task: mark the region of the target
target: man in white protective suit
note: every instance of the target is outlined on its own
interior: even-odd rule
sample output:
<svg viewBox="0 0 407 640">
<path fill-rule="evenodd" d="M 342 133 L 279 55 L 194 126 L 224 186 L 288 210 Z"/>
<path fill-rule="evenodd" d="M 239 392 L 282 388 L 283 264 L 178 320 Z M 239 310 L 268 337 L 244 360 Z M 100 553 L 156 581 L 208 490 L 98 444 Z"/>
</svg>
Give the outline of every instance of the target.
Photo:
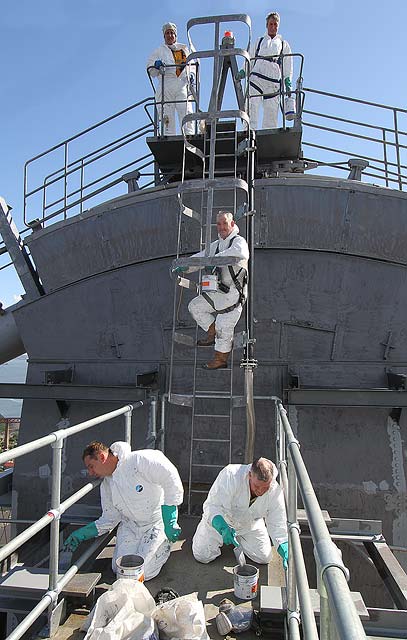
<svg viewBox="0 0 407 640">
<path fill-rule="evenodd" d="M 188 91 L 188 84 L 195 85 L 195 74 L 193 65 L 186 65 L 186 59 L 190 52 L 187 45 L 177 42 L 177 26 L 171 22 L 163 24 L 164 43 L 152 52 L 147 61 L 147 68 L 151 77 L 156 79 L 156 91 L 155 96 L 159 120 L 163 116 L 164 130 L 164 135 L 176 135 L 175 111 L 177 111 L 180 123 L 185 115 L 192 112 L 191 96 Z M 184 126 L 184 133 L 189 134 L 194 134 L 194 125 L 191 121 Z"/>
<path fill-rule="evenodd" d="M 197 323 L 207 334 L 206 338 L 197 341 L 199 346 L 215 346 L 214 358 L 204 368 L 213 369 L 226 368 L 233 342 L 234 328 L 240 317 L 246 297 L 247 287 L 247 273 L 249 254 L 249 250 L 246 240 L 239 233 L 239 229 L 234 221 L 232 213 L 225 211 L 220 211 L 217 215 L 217 223 L 218 239 L 210 244 L 210 256 L 223 257 L 239 257 L 238 263 L 232 266 L 225 266 L 212 270 L 217 272 L 219 282 L 217 291 L 211 292 L 205 292 L 191 300 L 188 307 L 189 311 Z M 196 267 L 176 267 L 172 270 L 177 273 L 197 271 Z M 197 253 L 192 257 L 201 257 L 205 255 L 205 250 Z"/>
<path fill-rule="evenodd" d="M 276 479 L 278 474 L 276 467 L 270 460 L 262 457 L 247 465 L 230 464 L 221 471 L 212 486 L 203 507 L 203 515 L 193 538 L 192 548 L 195 559 L 203 563 L 209 563 L 221 554 L 221 548 L 223 544 L 236 546 L 240 544 L 246 556 L 256 563 L 265 564 L 270 561 L 272 550 L 270 538 L 283 560 L 284 568 L 288 566 L 288 545 L 287 520 L 283 492 Z"/>
<path fill-rule="evenodd" d="M 168 559 L 170 554 L 170 543 L 177 540 L 181 532 L 177 522 L 177 505 L 181 505 L 183 498 L 183 486 L 177 469 L 160 450 L 140 450 L 131 452 L 130 445 L 124 442 L 115 442 L 109 447 L 95 440 L 85 448 L 82 457 L 90 476 L 104 479 L 100 485 L 101 493 L 102 514 L 99 519 L 73 532 L 66 540 L 64 548 L 73 551 L 84 541 L 106 533 L 119 524 L 112 564 L 113 571 L 117 572 L 116 559 L 124 555 L 133 554 L 142 556 L 144 560 L 145 581 L 154 578 Z"/>
<path fill-rule="evenodd" d="M 292 54 L 290 46 L 278 32 L 280 17 L 277 12 L 270 12 L 266 18 L 266 33 L 257 40 L 249 52 L 252 59 L 249 81 L 250 107 L 250 124 L 252 129 L 258 129 L 258 119 L 260 106 L 263 105 L 263 118 L 262 129 L 278 128 L 278 115 L 281 92 L 281 85 L 284 81 L 286 92 L 290 94 L 292 81 L 293 69 L 292 56 L 281 58 L 282 55 Z M 263 56 L 269 58 L 264 60 Z M 264 94 L 275 94 L 269 96 Z"/>
</svg>

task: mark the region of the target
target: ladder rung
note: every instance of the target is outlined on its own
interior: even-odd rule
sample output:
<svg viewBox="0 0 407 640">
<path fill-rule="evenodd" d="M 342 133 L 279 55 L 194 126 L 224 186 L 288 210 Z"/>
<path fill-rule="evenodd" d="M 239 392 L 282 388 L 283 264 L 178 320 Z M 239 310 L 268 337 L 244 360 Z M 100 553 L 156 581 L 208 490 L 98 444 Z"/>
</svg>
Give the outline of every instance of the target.
<svg viewBox="0 0 407 640">
<path fill-rule="evenodd" d="M 190 493 L 207 494 L 208 494 L 209 490 L 210 489 L 206 490 L 200 490 L 192 489 L 191 488 Z"/>
<path fill-rule="evenodd" d="M 199 418 L 203 417 L 214 418 L 230 418 L 230 415 L 228 414 L 194 414 L 194 417 L 199 417 Z"/>
<path fill-rule="evenodd" d="M 192 466 L 198 467 L 213 468 L 222 468 L 226 465 L 216 465 L 206 464 L 192 463 Z"/>
<path fill-rule="evenodd" d="M 225 439 L 207 438 L 193 438 L 193 441 L 196 442 L 213 442 L 226 443 L 230 443 L 230 441 L 229 439 Z"/>
<path fill-rule="evenodd" d="M 195 397 L 208 397 L 212 398 L 213 397 L 215 398 L 219 397 L 227 399 L 234 397 L 230 394 L 225 391 L 207 390 L 201 389 L 203 390 L 195 389 Z M 200 395 L 200 394 L 204 394 L 205 395 Z"/>
</svg>

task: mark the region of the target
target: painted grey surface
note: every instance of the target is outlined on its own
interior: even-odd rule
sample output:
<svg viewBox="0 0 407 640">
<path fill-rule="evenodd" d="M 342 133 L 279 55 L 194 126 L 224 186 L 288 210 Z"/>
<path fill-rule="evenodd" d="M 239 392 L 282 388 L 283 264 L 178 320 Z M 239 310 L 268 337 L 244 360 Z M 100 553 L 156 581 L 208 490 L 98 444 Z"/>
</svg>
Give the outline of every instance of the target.
<svg viewBox="0 0 407 640">
<path fill-rule="evenodd" d="M 407 373 L 407 350 L 405 320 L 407 306 L 406 235 L 407 195 L 345 180 L 292 176 L 256 182 L 256 206 L 255 299 L 254 304 L 257 369 L 254 386 L 255 395 L 283 397 L 292 373 L 299 376 L 301 386 L 363 388 L 386 387 L 386 369 Z M 67 221 L 33 233 L 28 243 L 47 295 L 18 307 L 13 315 L 29 356 L 28 383 L 44 383 L 47 371 L 74 367 L 73 384 L 133 385 L 137 374 L 159 369 L 161 390 L 166 389 L 170 351 L 174 285 L 168 272 L 176 251 L 177 185 L 146 193 L 127 195 Z M 403 413 L 399 423 L 388 417 L 392 407 L 386 409 L 290 408 L 294 428 L 298 429 L 305 458 L 323 506 L 337 516 L 376 518 L 384 520 L 384 533 L 389 542 L 407 539 L 407 523 L 402 511 L 406 501 L 405 460 L 406 426 Z M 50 460 L 44 452 L 36 461 L 36 472 L 23 460 L 17 461 L 15 490 L 19 498 L 19 517 L 28 517 L 47 498 L 50 479 L 43 474 Z M 170 405 L 167 410 L 165 449 L 186 480 L 189 463 L 191 409 Z M 24 401 L 21 432 L 24 439 L 31 439 L 53 430 L 61 417 L 55 402 Z M 274 458 L 274 415 L 270 401 L 256 401 L 256 453 Z M 192 390 L 192 350 L 179 344 L 174 372 L 175 391 L 186 394 Z M 193 449 L 193 460 L 220 465 L 201 474 L 201 482 L 211 482 L 224 461 L 225 452 L 212 443 Z M 66 467 L 70 479 L 65 489 L 77 488 L 82 482 L 80 452 L 87 436 L 66 448 Z M 66 413 L 72 425 L 118 405 L 73 402 Z M 233 461 L 242 462 L 244 452 L 245 418 L 243 409 L 234 410 Z M 182 227 L 183 252 L 197 251 L 198 233 L 193 221 L 184 220 Z M 193 292 L 185 289 L 176 327 L 192 336 L 195 330 L 186 308 Z M 137 412 L 133 445 L 142 447 L 147 431 L 147 412 Z M 201 372 L 203 388 L 222 388 L 218 372 Z M 236 394 L 244 393 L 239 351 L 235 352 Z M 97 436 L 110 441 L 116 439 L 120 428 L 105 426 Z M 210 436 L 213 424 L 202 419 L 201 437 Z M 211 355 L 211 349 L 200 349 L 199 356 L 203 363 Z M 23 490 L 28 481 L 35 489 L 28 500 Z M 215 399 L 205 410 L 217 410 Z"/>
<path fill-rule="evenodd" d="M 18 329 L 15 323 L 13 312 L 15 306 L 6 308 L 0 316 L 0 365 L 9 361 L 25 353 L 25 349 Z"/>
</svg>

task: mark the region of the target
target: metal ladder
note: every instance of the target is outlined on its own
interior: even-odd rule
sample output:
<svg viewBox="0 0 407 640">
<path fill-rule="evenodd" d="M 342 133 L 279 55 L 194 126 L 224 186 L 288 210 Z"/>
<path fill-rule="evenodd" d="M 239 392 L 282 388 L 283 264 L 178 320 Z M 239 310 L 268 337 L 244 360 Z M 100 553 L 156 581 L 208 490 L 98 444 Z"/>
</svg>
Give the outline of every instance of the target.
<svg viewBox="0 0 407 640">
<path fill-rule="evenodd" d="M 254 134 L 249 127 L 247 90 L 245 95 L 237 89 L 238 109 L 224 111 L 221 107 L 227 69 L 237 69 L 236 55 L 242 55 L 249 64 L 248 51 L 229 47 L 226 54 L 220 38 L 220 23 L 233 20 L 245 22 L 249 29 L 249 49 L 250 39 L 250 26 L 248 17 L 240 15 L 193 19 L 188 22 L 188 38 L 191 44 L 190 29 L 197 24 L 214 23 L 215 42 L 213 52 L 194 52 L 187 60 L 213 55 L 213 85 L 208 110 L 184 116 L 183 125 L 191 121 L 205 121 L 204 133 L 193 143 L 184 136 L 184 156 L 182 181 L 177 189 L 180 206 L 176 265 L 196 266 L 199 277 L 208 259 L 210 243 L 216 238 L 214 230 L 217 212 L 225 209 L 233 213 L 248 241 L 253 238 L 253 220 Z M 235 438 L 236 426 L 242 409 L 247 411 L 247 388 L 253 388 L 244 378 L 247 370 L 253 371 L 251 324 L 249 314 L 252 306 L 247 304 L 239 322 L 246 324 L 243 331 L 235 333 L 233 347 L 227 369 L 207 370 L 202 368 L 202 353 L 208 358 L 213 352 L 211 348 L 197 346 L 198 328 L 190 318 L 184 300 L 186 290 L 192 290 L 195 295 L 201 291 L 198 283 L 188 277 L 179 276 L 175 284 L 172 341 L 169 382 L 169 403 L 191 407 L 191 422 L 188 479 L 188 514 L 197 513 L 207 493 L 204 487 L 212 482 L 222 468 L 233 461 L 242 463 L 241 439 Z M 185 219 L 188 230 L 192 227 L 197 244 L 196 251 L 206 251 L 206 258 L 182 258 L 182 231 Z M 185 157 L 190 151 L 202 161 L 202 176 L 193 180 L 185 180 Z M 237 258 L 210 258 L 210 264 L 215 266 L 236 265 Z M 235 370 L 235 351 L 245 349 L 239 371 Z M 238 121 L 245 123 L 243 129 L 238 131 Z M 250 263 L 254 264 L 252 251 Z"/>
</svg>

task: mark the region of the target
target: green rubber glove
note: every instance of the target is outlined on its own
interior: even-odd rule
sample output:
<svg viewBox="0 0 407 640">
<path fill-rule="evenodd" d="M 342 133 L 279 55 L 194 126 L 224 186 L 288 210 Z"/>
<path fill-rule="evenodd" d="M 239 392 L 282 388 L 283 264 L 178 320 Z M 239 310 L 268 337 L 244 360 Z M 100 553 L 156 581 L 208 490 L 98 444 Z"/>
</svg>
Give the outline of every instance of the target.
<svg viewBox="0 0 407 640">
<path fill-rule="evenodd" d="M 212 520 L 212 525 L 217 532 L 222 536 L 224 544 L 237 546 L 238 542 L 235 536 L 235 529 L 229 526 L 221 515 L 215 515 Z"/>
<path fill-rule="evenodd" d="M 174 273 L 177 274 L 184 273 L 189 270 L 187 266 L 177 266 L 172 269 L 173 274 Z"/>
<path fill-rule="evenodd" d="M 287 92 L 291 92 L 291 88 L 292 86 L 291 81 L 289 77 L 286 77 L 284 81 L 285 83 L 285 87 Z"/>
<path fill-rule="evenodd" d="M 282 557 L 283 563 L 283 568 L 286 570 L 288 567 L 288 541 L 280 544 L 277 550 L 278 554 Z"/>
<path fill-rule="evenodd" d="M 244 69 L 240 69 L 237 74 L 236 78 L 241 80 L 245 78 L 246 76 L 245 70 Z"/>
<path fill-rule="evenodd" d="M 179 537 L 181 533 L 181 529 L 178 524 L 177 520 L 178 514 L 177 506 L 163 505 L 161 507 L 162 517 L 164 525 L 164 530 L 167 537 L 170 542 L 175 542 Z"/>
<path fill-rule="evenodd" d="M 64 544 L 64 550 L 75 551 L 80 544 L 84 541 L 91 539 L 98 536 L 98 531 L 95 522 L 92 522 L 74 531 L 66 540 Z"/>
</svg>

